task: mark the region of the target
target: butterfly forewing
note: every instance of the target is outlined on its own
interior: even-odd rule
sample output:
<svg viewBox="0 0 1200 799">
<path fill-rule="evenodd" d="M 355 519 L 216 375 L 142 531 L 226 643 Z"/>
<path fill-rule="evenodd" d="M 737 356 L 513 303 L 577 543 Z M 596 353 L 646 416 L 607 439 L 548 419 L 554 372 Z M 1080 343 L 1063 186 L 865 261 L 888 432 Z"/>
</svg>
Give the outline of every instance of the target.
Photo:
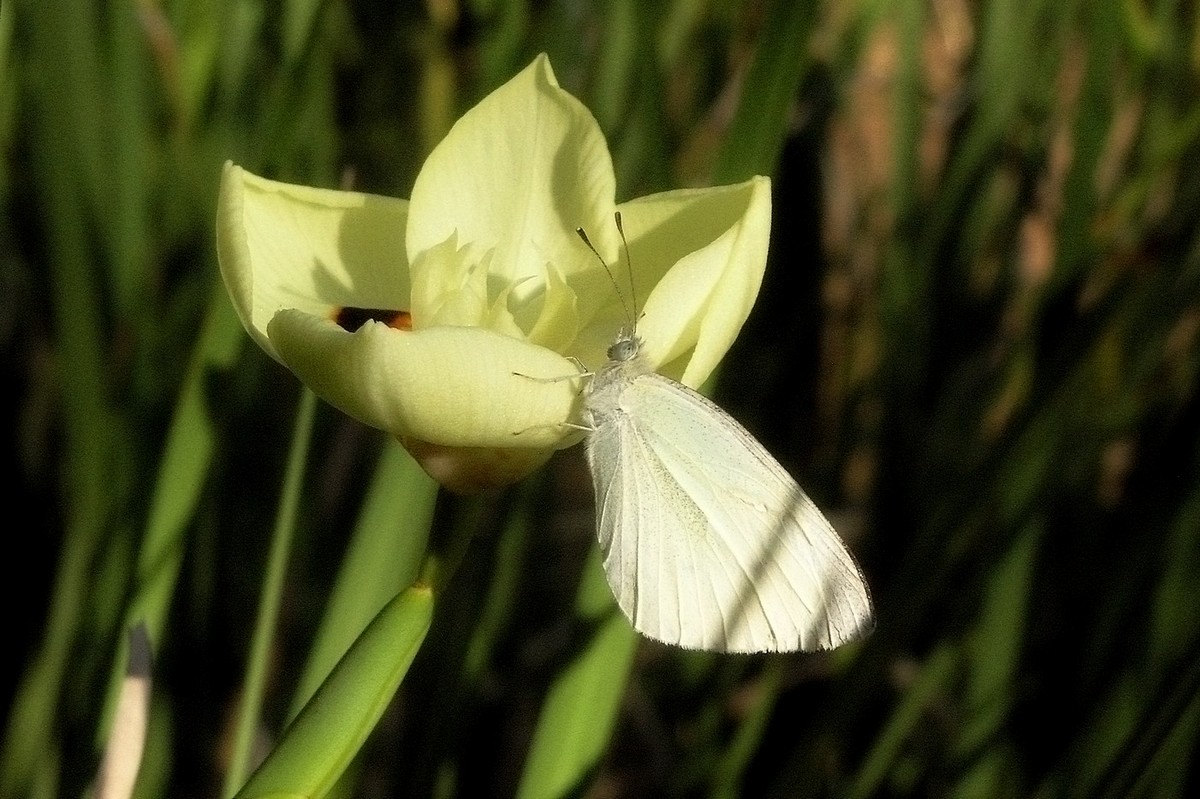
<svg viewBox="0 0 1200 799">
<path fill-rule="evenodd" d="M 718 610 L 720 597 L 711 581 L 690 579 L 698 571 L 705 546 L 678 547 L 679 538 L 636 531 L 694 530 L 688 507 L 695 507 L 663 470 L 660 461 L 626 418 L 620 418 L 594 433 L 589 450 L 597 497 L 598 528 L 607 577 L 620 606 L 640 632 L 661 641 L 693 647 L 721 649 L 725 638 L 723 617 Z"/>
<path fill-rule="evenodd" d="M 854 560 L 828 522 L 787 473 L 753 437 L 713 403 L 680 384 L 654 373 L 618 374 L 607 375 L 605 407 L 589 437 L 588 454 L 596 491 L 598 528 L 607 577 L 620 606 L 640 632 L 655 639 L 688 647 L 724 651 L 785 651 L 828 649 L 863 635 L 871 627 L 871 607 L 866 585 Z"/>
</svg>

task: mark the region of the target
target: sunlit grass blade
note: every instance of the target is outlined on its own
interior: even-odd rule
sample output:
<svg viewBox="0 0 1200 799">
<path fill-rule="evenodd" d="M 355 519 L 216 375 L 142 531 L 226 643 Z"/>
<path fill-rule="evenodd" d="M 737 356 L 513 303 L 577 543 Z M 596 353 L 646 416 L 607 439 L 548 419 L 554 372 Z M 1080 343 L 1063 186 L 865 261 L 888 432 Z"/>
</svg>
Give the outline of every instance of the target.
<svg viewBox="0 0 1200 799">
<path fill-rule="evenodd" d="M 140 625 L 130 630 L 125 650 L 129 653 L 122 686 L 114 715 L 114 726 L 106 746 L 94 788 L 98 799 L 128 799 L 132 794 L 142 760 L 149 722 L 152 679 L 152 657 L 150 643 L 145 627 Z"/>
</svg>

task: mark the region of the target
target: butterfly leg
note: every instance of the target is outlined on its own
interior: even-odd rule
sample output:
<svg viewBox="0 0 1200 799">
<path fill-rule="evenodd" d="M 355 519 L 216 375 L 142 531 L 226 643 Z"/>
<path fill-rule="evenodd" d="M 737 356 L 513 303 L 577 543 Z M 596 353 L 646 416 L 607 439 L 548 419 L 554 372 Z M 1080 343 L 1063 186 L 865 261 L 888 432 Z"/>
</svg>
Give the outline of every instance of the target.
<svg viewBox="0 0 1200 799">
<path fill-rule="evenodd" d="M 567 358 L 581 370 L 575 374 L 550 377 L 537 377 L 515 372 L 511 374 L 525 379 L 540 383 L 556 383 L 569 380 L 582 379 L 590 379 L 594 377 L 595 373 L 588 370 L 584 364 L 572 355 Z M 552 426 L 556 428 L 564 427 L 573 430 L 588 433 L 592 432 L 593 428 L 587 425 L 571 422 L 563 422 Z M 537 426 L 514 432 L 513 435 L 519 435 L 535 428 L 544 426 Z"/>
<path fill-rule="evenodd" d="M 511 374 L 540 383 L 554 383 L 581 378 L 592 378 L 595 373 L 588 370 L 586 366 L 578 359 L 573 356 L 567 356 L 570 361 L 579 368 L 579 372 L 574 374 L 549 377 L 536 377 L 516 372 Z"/>
<path fill-rule="evenodd" d="M 575 431 L 587 433 L 591 433 L 595 429 L 587 425 L 571 422 L 560 422 L 562 423 L 543 425 L 536 425 L 511 433 L 515 436 L 523 434 L 532 430 L 547 428 L 553 428 L 557 429 L 564 428 Z"/>
</svg>

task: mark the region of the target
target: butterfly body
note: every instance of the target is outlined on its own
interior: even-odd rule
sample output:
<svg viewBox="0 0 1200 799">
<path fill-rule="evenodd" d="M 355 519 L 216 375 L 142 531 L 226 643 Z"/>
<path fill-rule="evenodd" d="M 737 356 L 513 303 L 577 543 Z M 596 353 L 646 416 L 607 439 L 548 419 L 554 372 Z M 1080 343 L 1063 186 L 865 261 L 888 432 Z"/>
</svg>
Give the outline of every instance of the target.
<svg viewBox="0 0 1200 799">
<path fill-rule="evenodd" d="M 593 376 L 584 405 L 590 431 L 586 447 L 596 495 L 597 528 L 608 580 L 620 607 L 638 631 L 649 637 L 683 647 L 732 652 L 816 650 L 831 648 L 864 635 L 873 625 L 869 593 L 858 566 L 830 524 L 780 464 L 746 430 L 711 401 L 676 381 L 653 372 L 640 353 L 641 343 L 632 332 L 623 332 L 609 349 L 609 362 Z"/>
</svg>

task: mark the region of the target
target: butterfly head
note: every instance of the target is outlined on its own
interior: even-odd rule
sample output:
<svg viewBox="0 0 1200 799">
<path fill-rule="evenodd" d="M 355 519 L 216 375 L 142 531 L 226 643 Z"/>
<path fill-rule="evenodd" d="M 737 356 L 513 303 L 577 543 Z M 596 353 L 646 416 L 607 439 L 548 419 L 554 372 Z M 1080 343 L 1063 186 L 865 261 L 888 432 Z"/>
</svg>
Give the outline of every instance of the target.
<svg viewBox="0 0 1200 799">
<path fill-rule="evenodd" d="M 610 361 L 621 363 L 629 362 L 637 357 L 643 342 L 631 328 L 624 328 L 606 351 Z"/>
</svg>

